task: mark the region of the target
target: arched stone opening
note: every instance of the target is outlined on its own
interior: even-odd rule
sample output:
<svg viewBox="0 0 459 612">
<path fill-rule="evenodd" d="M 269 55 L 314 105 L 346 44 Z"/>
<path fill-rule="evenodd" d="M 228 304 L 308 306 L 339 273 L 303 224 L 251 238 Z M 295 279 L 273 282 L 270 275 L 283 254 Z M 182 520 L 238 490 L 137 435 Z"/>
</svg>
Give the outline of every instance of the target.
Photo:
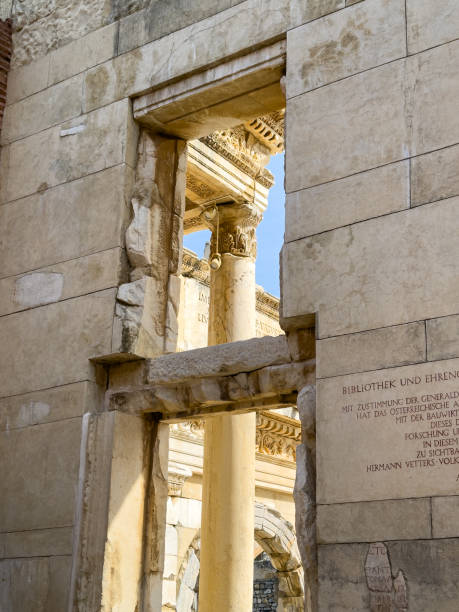
<svg viewBox="0 0 459 612">
<path fill-rule="evenodd" d="M 294 530 L 292 525 L 282 517 L 280 513 L 260 503 L 255 504 L 255 521 L 254 538 L 257 543 L 269 557 L 273 566 L 277 571 L 278 581 L 278 601 L 277 612 L 299 612 L 303 610 L 304 602 L 304 576 Z M 177 612 L 194 612 L 197 608 L 198 582 L 200 563 L 200 531 L 198 531 L 188 550 L 179 572 L 177 581 L 179 585 L 176 608 Z"/>
</svg>

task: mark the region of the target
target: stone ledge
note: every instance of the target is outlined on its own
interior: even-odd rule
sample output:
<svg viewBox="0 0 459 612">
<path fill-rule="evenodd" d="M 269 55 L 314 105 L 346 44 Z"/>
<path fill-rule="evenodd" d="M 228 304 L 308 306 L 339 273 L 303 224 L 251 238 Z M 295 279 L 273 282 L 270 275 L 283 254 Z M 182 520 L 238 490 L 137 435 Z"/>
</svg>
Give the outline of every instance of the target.
<svg viewBox="0 0 459 612">
<path fill-rule="evenodd" d="M 110 375 L 111 385 L 106 397 L 106 405 L 109 410 L 118 410 L 134 414 L 150 412 L 157 413 L 168 421 L 226 412 L 244 412 L 295 405 L 297 391 L 307 385 L 315 385 L 315 360 L 292 361 L 285 336 L 260 338 L 167 355 L 134 364 L 116 365 Z M 130 382 L 130 374 L 134 374 L 134 381 Z"/>
<path fill-rule="evenodd" d="M 180 353 L 169 354 L 147 362 L 146 382 L 152 384 L 164 384 L 201 377 L 223 376 L 252 371 L 268 366 L 285 364 L 291 361 L 286 338 L 284 335 L 275 337 L 266 336 L 249 340 L 217 345 Z"/>
</svg>

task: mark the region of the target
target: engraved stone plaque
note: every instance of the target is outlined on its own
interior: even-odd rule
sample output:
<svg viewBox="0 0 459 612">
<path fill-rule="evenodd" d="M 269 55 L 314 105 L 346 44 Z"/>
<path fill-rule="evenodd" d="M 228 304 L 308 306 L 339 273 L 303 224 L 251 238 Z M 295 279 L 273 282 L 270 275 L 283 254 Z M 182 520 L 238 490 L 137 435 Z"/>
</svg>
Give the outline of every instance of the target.
<svg viewBox="0 0 459 612">
<path fill-rule="evenodd" d="M 455 359 L 323 379 L 317 382 L 318 403 L 317 428 L 318 503 L 327 504 L 331 503 L 459 494 L 459 359 Z"/>
</svg>

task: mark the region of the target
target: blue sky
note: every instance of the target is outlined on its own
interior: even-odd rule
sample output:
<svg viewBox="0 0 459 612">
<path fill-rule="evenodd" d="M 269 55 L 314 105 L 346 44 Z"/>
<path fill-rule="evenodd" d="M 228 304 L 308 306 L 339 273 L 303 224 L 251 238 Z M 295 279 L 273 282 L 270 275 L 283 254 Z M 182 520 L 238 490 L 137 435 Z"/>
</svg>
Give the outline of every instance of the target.
<svg viewBox="0 0 459 612">
<path fill-rule="evenodd" d="M 285 196 L 284 189 L 284 153 L 272 157 L 267 167 L 274 175 L 275 183 L 269 193 L 269 205 L 257 230 L 258 251 L 256 269 L 256 283 L 278 298 L 280 294 L 279 283 L 279 254 L 283 243 L 285 214 L 284 209 Z M 202 231 L 186 235 L 184 239 L 184 246 L 195 252 L 201 257 L 203 256 L 205 242 L 210 239 L 210 231 Z"/>
</svg>

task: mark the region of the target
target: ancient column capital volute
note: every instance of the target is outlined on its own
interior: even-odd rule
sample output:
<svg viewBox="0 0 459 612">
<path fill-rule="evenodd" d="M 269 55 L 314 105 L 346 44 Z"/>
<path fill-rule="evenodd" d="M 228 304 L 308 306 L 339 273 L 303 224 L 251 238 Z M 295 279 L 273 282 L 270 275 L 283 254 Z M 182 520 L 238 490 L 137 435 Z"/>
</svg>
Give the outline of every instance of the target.
<svg viewBox="0 0 459 612">
<path fill-rule="evenodd" d="M 256 258 L 256 228 L 262 218 L 262 214 L 258 208 L 249 202 L 233 203 L 218 204 L 213 208 L 204 210 L 201 217 L 212 232 L 211 247 L 211 255 L 228 253 L 235 256 Z"/>
</svg>

